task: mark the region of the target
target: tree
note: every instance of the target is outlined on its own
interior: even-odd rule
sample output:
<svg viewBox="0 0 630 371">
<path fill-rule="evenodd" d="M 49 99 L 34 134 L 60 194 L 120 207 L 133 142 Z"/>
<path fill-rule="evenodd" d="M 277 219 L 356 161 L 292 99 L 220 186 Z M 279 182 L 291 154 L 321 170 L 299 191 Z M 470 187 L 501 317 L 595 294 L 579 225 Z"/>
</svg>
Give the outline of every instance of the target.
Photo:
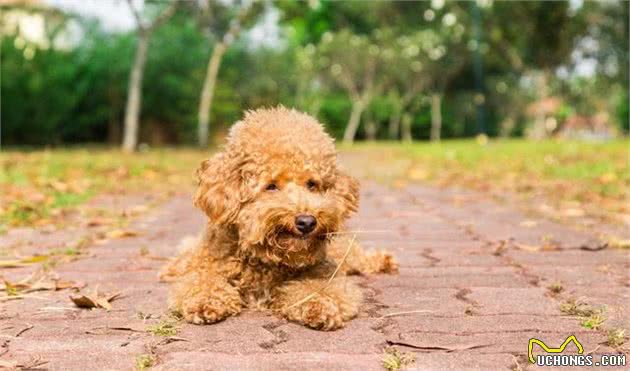
<svg viewBox="0 0 630 371">
<path fill-rule="evenodd" d="M 371 37 L 354 34 L 347 30 L 336 33 L 329 33 L 324 35 L 318 45 L 316 59 L 320 60 L 320 67 L 328 71 L 329 83 L 340 86 L 347 94 L 352 104 L 351 113 L 343 137 L 343 142 L 349 144 L 353 142 L 361 120 L 361 116 L 375 95 L 380 93 L 384 87 L 387 80 L 383 70 L 383 55 L 378 42 L 379 37 Z"/>
<path fill-rule="evenodd" d="M 559 66 L 570 63 L 572 53 L 581 34 L 585 34 L 588 29 L 581 18 L 572 14 L 569 2 L 494 2 L 492 6 L 481 10 L 492 15 L 484 18 L 483 22 L 484 34 L 489 35 L 485 40 L 489 52 L 484 55 L 488 69 L 494 71 L 494 78 L 515 81 L 524 76 L 533 82 L 532 92 L 534 93 L 532 99 L 541 102 L 553 94 L 551 87 L 557 79 L 556 70 Z M 546 134 L 544 104 L 539 104 L 534 125 L 539 132 Z M 514 120 L 520 107 L 512 104 L 507 112 L 506 123 Z M 495 106 L 506 102 L 498 94 L 494 94 Z M 514 96 L 512 101 L 525 105 L 521 96 Z M 585 6 L 589 6 L 590 2 L 585 2 Z M 591 3 L 596 6 L 596 2 Z"/>
<path fill-rule="evenodd" d="M 465 13 L 458 5 L 454 5 L 449 8 L 440 11 L 436 9 L 428 9 L 425 13 L 425 18 L 429 23 L 431 27 L 421 31 L 417 37 L 421 51 L 426 55 L 424 70 L 429 77 L 428 88 L 430 90 L 431 122 L 430 140 L 439 141 L 441 137 L 442 123 L 442 101 L 447 86 L 466 64 L 468 55 L 463 36 L 466 28 L 464 22 Z M 473 49 L 480 46 L 471 43 Z"/>
<path fill-rule="evenodd" d="M 143 20 L 141 15 L 134 6 L 132 0 L 127 0 L 127 2 L 136 22 L 138 41 L 130 73 L 124 123 L 124 130 L 122 147 L 124 151 L 129 152 L 135 151 L 138 139 L 139 123 L 139 119 L 141 106 L 142 82 L 148 51 L 150 38 L 153 31 L 172 16 L 175 12 L 177 7 L 178 1 L 174 0 L 157 16 L 150 23 Z"/>
<path fill-rule="evenodd" d="M 410 35 L 396 37 L 391 48 L 387 47 L 384 51 L 385 56 L 393 55 L 386 64 L 389 78 L 387 98 L 390 102 L 392 109 L 388 124 L 388 134 L 391 139 L 398 139 L 400 133 L 404 141 L 411 141 L 412 137 L 410 125 L 412 117 L 407 117 L 413 113 L 410 108 L 418 106 L 412 104 L 427 87 L 430 81 L 430 76 L 425 72 L 424 67 L 427 62 L 428 57 L 421 47 L 424 36 L 424 32 L 417 32 Z"/>
<path fill-rule="evenodd" d="M 201 1 L 202 7 L 200 14 L 200 22 L 202 26 L 210 29 L 210 34 L 216 37 L 214 46 L 210 57 L 208 61 L 206 74 L 201 92 L 199 103 L 198 118 L 198 145 L 203 148 L 208 147 L 208 142 L 211 108 L 219 69 L 224 55 L 230 45 L 236 39 L 242 28 L 244 21 L 255 13 L 255 8 L 253 3 L 249 3 L 243 4 L 238 7 L 225 7 L 220 4 L 212 2 L 208 0 Z M 222 21 L 228 21 L 229 25 L 220 37 L 215 36 L 221 33 L 221 25 L 216 25 Z"/>
</svg>

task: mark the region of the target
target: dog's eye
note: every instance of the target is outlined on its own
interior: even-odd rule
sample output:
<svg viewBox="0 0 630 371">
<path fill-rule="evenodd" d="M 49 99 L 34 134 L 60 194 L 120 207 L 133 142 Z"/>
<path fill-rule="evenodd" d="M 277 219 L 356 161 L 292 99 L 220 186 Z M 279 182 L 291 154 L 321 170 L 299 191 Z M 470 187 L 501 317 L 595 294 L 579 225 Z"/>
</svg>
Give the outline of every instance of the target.
<svg viewBox="0 0 630 371">
<path fill-rule="evenodd" d="M 307 181 L 306 186 L 308 189 L 314 191 L 318 189 L 318 183 L 312 179 Z"/>
<path fill-rule="evenodd" d="M 274 183 L 269 183 L 265 188 L 266 191 L 274 191 L 278 190 L 278 186 Z"/>
</svg>

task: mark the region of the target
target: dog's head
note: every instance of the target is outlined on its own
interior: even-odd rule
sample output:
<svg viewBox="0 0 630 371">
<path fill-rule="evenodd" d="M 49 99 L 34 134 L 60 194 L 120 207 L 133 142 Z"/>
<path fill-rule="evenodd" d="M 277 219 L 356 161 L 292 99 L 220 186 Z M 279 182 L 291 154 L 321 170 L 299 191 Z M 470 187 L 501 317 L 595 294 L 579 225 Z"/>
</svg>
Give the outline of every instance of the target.
<svg viewBox="0 0 630 371">
<path fill-rule="evenodd" d="M 358 184 L 356 180 L 345 174 L 338 168 L 333 140 L 315 119 L 303 113 L 281 107 L 248 112 L 243 119 L 232 127 L 225 150 L 203 162 L 197 172 L 199 187 L 195 197 L 195 205 L 206 213 L 211 223 L 220 228 L 232 228 L 238 232 L 239 252 L 244 256 L 257 258 L 266 263 L 276 264 L 295 269 L 315 264 L 325 256 L 325 248 L 331 237 L 358 207 Z"/>
</svg>

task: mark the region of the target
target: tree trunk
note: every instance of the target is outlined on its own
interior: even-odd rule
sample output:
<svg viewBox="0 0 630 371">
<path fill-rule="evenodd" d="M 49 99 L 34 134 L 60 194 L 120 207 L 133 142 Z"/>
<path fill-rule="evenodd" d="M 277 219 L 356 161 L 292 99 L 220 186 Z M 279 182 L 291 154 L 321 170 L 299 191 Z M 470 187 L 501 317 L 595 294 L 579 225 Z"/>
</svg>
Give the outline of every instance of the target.
<svg viewBox="0 0 630 371">
<path fill-rule="evenodd" d="M 210 116 L 213 98 L 218 72 L 222 58 L 228 46 L 223 42 L 218 42 L 215 46 L 208 64 L 207 71 L 200 99 L 198 117 L 199 121 L 198 128 L 198 144 L 201 148 L 205 148 L 208 146 L 209 134 Z"/>
<path fill-rule="evenodd" d="M 412 141 L 411 126 L 412 116 L 409 114 L 403 114 L 402 117 L 401 127 L 402 131 L 402 141 L 407 143 L 411 143 Z"/>
<path fill-rule="evenodd" d="M 376 122 L 374 119 L 373 114 L 368 110 L 366 113 L 366 118 L 365 127 L 364 125 L 366 138 L 369 141 L 374 141 L 376 140 L 377 130 L 378 130 Z"/>
<path fill-rule="evenodd" d="M 535 117 L 535 121 L 533 129 L 533 139 L 543 139 L 549 136 L 549 134 L 545 124 L 548 113 L 545 106 L 545 102 L 548 95 L 548 83 L 547 74 L 546 70 L 542 70 L 536 80 L 538 95 L 539 93 L 538 108 Z"/>
<path fill-rule="evenodd" d="M 119 122 L 114 115 L 110 115 L 110 117 L 108 121 L 107 138 L 107 142 L 111 145 L 116 145 L 121 142 L 120 141 L 120 135 Z"/>
<path fill-rule="evenodd" d="M 122 147 L 124 151 L 129 152 L 135 151 L 138 140 L 139 118 L 141 106 L 141 96 L 143 75 L 147 56 L 149 40 L 149 32 L 140 32 L 139 36 L 129 81 L 128 92 L 125 114 L 123 141 Z"/>
<path fill-rule="evenodd" d="M 388 130 L 389 138 L 393 140 L 397 140 L 399 136 L 401 117 L 402 111 L 398 106 L 393 113 L 389 120 L 389 125 Z"/>
<path fill-rule="evenodd" d="M 352 144 L 354 140 L 357 131 L 360 123 L 361 116 L 365 108 L 365 104 L 362 100 L 358 100 L 352 102 L 352 110 L 343 138 L 343 144 Z"/>
<path fill-rule="evenodd" d="M 509 138 L 514 129 L 516 125 L 516 119 L 514 114 L 510 113 L 507 116 L 500 124 L 499 136 L 502 138 Z"/>
<path fill-rule="evenodd" d="M 441 111 L 441 103 L 442 97 L 440 93 L 432 93 L 431 98 L 431 124 L 430 141 L 440 141 L 441 137 L 442 118 Z"/>
</svg>

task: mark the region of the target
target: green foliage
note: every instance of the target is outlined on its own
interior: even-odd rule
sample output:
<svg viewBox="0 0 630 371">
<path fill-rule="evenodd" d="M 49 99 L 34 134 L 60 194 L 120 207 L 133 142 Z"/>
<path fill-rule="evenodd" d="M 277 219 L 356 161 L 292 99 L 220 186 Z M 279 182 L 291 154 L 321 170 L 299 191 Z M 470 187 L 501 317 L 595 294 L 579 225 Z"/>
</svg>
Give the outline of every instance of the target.
<svg viewBox="0 0 630 371">
<path fill-rule="evenodd" d="M 392 117 L 411 115 L 411 133 L 415 139 L 428 139 L 431 120 L 428 97 L 433 91 L 443 95 L 441 111 L 443 116 L 442 133 L 443 138 L 475 136 L 477 132 L 473 56 L 478 50 L 484 63 L 485 132 L 489 135 L 521 136 L 532 119 L 527 108 L 545 95 L 532 82 L 539 74 L 547 77 L 548 96 L 561 97 L 561 109 L 553 115 L 560 124 L 576 114 L 587 118 L 603 112 L 621 133 L 628 133 L 628 18 L 629 2 L 586 2 L 575 9 L 567 2 L 494 2 L 490 5 L 479 5 L 480 43 L 476 44 L 471 2 L 386 2 L 313 0 L 303 3 L 286 0 L 266 4 L 259 1 L 242 21 L 243 32 L 226 52 L 219 71 L 211 117 L 211 136 L 219 136 L 240 117 L 244 109 L 281 104 L 309 111 L 326 123 L 333 134 L 340 138 L 351 114 L 351 95 L 340 77 L 345 74 L 360 88 L 368 66 L 374 61 L 376 93 L 363 117 L 362 126 L 369 116 L 377 125 L 377 138 L 387 138 Z M 68 143 L 101 142 L 120 143 L 129 74 L 137 40 L 135 32 L 106 32 L 97 24 L 77 16 L 55 13 L 46 13 L 48 46 L 32 44 L 11 30 L 3 29 L 1 48 L 2 145 L 58 145 Z M 243 5 L 239 2 L 232 4 L 210 1 L 208 9 L 200 12 L 194 2 L 184 2 L 176 15 L 153 32 L 143 81 L 140 142 L 155 144 L 194 143 L 200 91 L 214 43 L 223 35 Z M 279 15 L 279 43 L 257 46 L 246 32 L 275 12 Z M 582 57 L 597 61 L 595 76 L 574 75 L 579 66 L 572 54 L 579 49 Z M 71 28 L 78 28 L 79 42 L 65 47 L 49 40 Z M 588 39 L 596 40 L 597 48 L 583 48 Z M 569 77 L 558 78 L 557 68 L 568 71 Z M 356 137 L 365 138 L 365 132 L 360 128 Z"/>
<path fill-rule="evenodd" d="M 630 131 L 630 111 L 629 107 L 630 101 L 630 96 L 628 90 L 626 90 L 625 94 L 621 94 L 619 98 L 619 102 L 617 108 L 617 113 L 619 125 L 621 131 L 626 134 Z"/>
</svg>

